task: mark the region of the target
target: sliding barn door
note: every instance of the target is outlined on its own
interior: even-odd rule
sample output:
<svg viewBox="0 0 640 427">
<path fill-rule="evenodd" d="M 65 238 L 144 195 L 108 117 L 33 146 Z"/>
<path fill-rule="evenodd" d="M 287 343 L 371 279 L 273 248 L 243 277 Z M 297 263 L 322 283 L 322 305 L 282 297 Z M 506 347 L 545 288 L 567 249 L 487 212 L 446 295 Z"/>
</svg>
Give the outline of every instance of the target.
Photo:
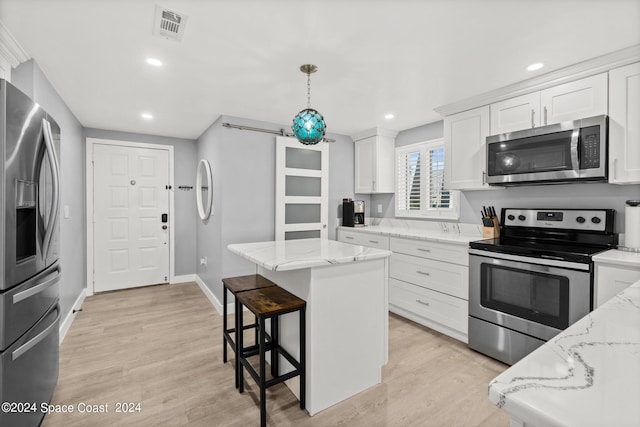
<svg viewBox="0 0 640 427">
<path fill-rule="evenodd" d="M 294 138 L 276 137 L 276 215 L 275 240 L 286 240 L 310 238 L 327 238 L 328 206 L 328 147 L 325 143 L 309 146 L 301 144 Z"/>
</svg>

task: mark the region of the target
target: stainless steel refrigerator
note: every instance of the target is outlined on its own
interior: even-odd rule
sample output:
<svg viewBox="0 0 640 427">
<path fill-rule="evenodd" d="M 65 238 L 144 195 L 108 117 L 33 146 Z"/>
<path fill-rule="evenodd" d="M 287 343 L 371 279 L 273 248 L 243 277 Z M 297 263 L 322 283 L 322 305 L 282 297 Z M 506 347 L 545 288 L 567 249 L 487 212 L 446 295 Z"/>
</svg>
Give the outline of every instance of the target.
<svg viewBox="0 0 640 427">
<path fill-rule="evenodd" d="M 49 403 L 58 378 L 60 309 L 59 302 L 60 265 L 59 260 L 59 198 L 60 186 L 58 157 L 60 130 L 55 121 L 36 103 L 5 80 L 0 79 L 0 152 L 2 156 L 0 163 L 0 230 L 2 237 L 0 254 L 0 403 L 6 402 L 0 411 L 0 426 L 38 426 L 43 417 L 42 404 Z"/>
</svg>

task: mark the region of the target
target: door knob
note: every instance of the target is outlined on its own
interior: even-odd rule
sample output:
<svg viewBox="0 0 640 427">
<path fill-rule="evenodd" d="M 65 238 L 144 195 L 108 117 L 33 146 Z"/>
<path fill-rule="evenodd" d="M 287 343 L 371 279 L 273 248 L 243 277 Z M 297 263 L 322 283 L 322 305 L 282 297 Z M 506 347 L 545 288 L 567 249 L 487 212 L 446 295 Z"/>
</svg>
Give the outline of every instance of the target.
<svg viewBox="0 0 640 427">
<path fill-rule="evenodd" d="M 167 225 L 163 225 L 162 228 L 164 230 L 166 230 L 168 228 Z"/>
</svg>

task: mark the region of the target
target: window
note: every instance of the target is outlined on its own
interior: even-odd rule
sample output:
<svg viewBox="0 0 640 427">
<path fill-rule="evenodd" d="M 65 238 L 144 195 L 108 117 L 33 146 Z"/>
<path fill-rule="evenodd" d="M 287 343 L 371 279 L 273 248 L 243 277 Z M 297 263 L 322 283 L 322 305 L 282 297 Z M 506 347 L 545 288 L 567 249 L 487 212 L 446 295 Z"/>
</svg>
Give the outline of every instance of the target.
<svg viewBox="0 0 640 427">
<path fill-rule="evenodd" d="M 444 170 L 445 166 L 444 143 L 443 139 L 439 139 L 396 148 L 396 207 L 395 212 L 396 216 L 405 216 L 428 217 L 448 219 L 459 219 L 459 192 L 444 189 Z"/>
</svg>

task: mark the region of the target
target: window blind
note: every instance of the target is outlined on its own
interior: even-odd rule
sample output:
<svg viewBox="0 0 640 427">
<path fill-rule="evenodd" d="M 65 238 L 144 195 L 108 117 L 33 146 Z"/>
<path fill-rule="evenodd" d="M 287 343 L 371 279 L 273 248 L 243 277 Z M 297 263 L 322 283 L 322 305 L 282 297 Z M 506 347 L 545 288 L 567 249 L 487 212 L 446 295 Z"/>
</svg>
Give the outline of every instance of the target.
<svg viewBox="0 0 640 427">
<path fill-rule="evenodd" d="M 445 189 L 445 151 L 444 142 L 440 139 L 400 147 L 396 147 L 396 216 L 414 216 L 459 219 L 459 192 Z"/>
<path fill-rule="evenodd" d="M 398 186 L 397 197 L 398 209 L 405 211 L 416 210 L 420 211 L 421 205 L 421 182 L 420 163 L 421 151 L 402 151 L 397 157 L 398 163 L 397 167 L 398 175 Z"/>
<path fill-rule="evenodd" d="M 440 147 L 429 149 L 429 179 L 428 204 L 429 208 L 450 208 L 450 193 L 444 189 L 444 147 Z"/>
</svg>

